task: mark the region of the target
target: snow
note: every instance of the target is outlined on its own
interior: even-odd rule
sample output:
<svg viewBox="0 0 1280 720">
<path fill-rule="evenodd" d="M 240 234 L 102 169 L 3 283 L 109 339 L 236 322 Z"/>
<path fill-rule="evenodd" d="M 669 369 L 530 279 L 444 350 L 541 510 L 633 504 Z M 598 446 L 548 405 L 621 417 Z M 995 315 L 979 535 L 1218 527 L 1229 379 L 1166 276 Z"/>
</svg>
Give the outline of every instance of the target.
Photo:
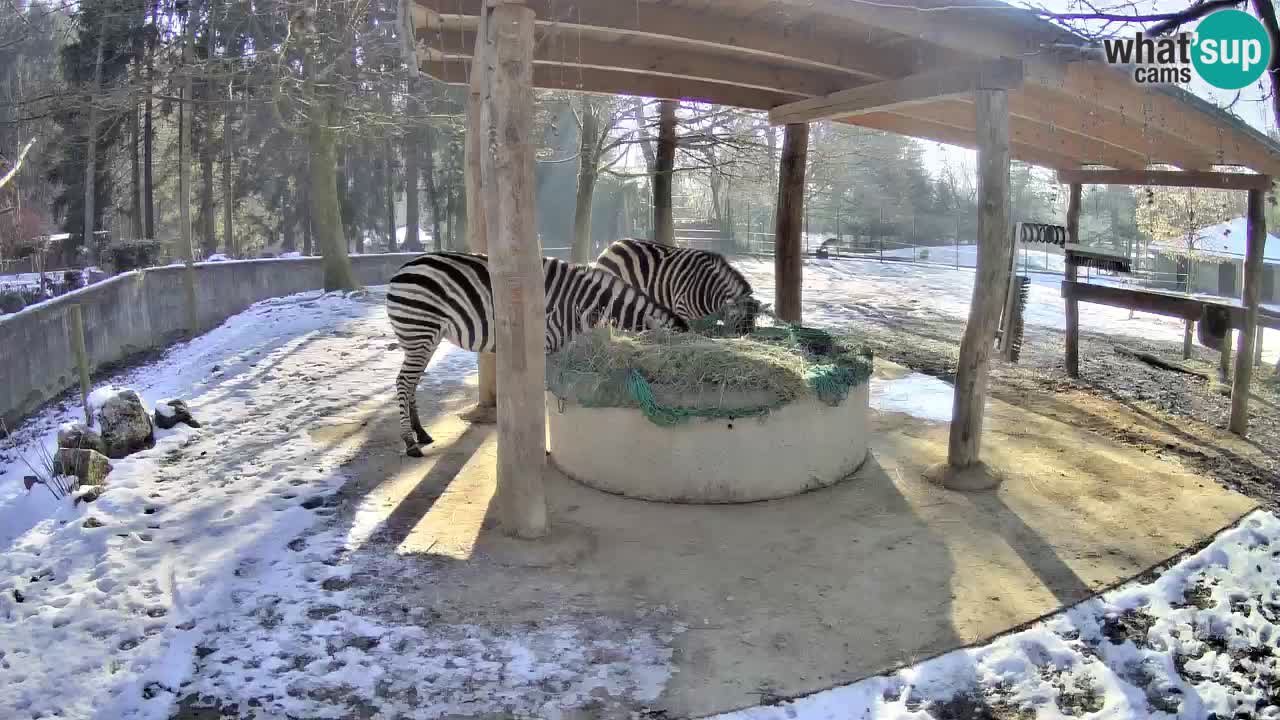
<svg viewBox="0 0 1280 720">
<path fill-rule="evenodd" d="M 901 412 L 932 422 L 949 422 L 952 417 L 954 390 L 952 386 L 934 377 L 914 372 L 900 378 L 883 381 L 876 379 L 872 381 L 870 404 L 872 408 L 885 412 Z"/>
<path fill-rule="evenodd" d="M 282 259 L 288 259 L 299 258 L 303 257 L 302 253 L 298 251 L 292 251 L 283 253 L 279 257 Z"/>
<path fill-rule="evenodd" d="M 973 290 L 974 271 L 939 265 L 844 258 L 822 259 L 806 258 L 804 273 L 805 324 L 836 328 L 847 325 L 851 316 L 889 322 L 891 317 L 934 317 L 938 315 L 966 322 Z M 1184 329 L 1182 321 L 1136 311 L 1131 319 L 1128 310 L 1084 302 L 1079 305 L 1081 330 L 1181 344 Z M 1032 272 L 1024 318 L 1025 324 L 1065 331 L 1065 305 L 1060 292 L 1061 275 Z M 735 263 L 755 288 L 757 297 L 770 299 L 774 296 L 773 263 L 771 259 L 742 259 Z M 1273 365 L 1280 356 L 1280 330 L 1266 329 L 1263 360 Z M 1091 282 L 1106 280 L 1093 274 Z"/>
<path fill-rule="evenodd" d="M 328 498 L 350 480 L 340 468 L 363 448 L 312 436 L 314 428 L 357 421 L 374 412 L 394 412 L 394 382 L 400 362 L 382 304 L 383 288 L 364 294 L 307 293 L 258 303 L 221 326 L 92 392 L 95 408 L 122 389 L 135 389 L 150 408 L 168 398 L 183 398 L 204 427 L 157 431 L 156 447 L 114 462 L 106 493 L 90 504 L 55 499 L 44 488 L 24 489 L 25 463 L 54 447 L 58 427 L 81 420 L 82 408 L 53 406 L 20 427 L 0 450 L 0 627 L 0 715 L 20 717 L 168 719 L 180 699 L 194 693 L 218 700 L 253 699 L 269 717 L 446 717 L 452 714 L 558 718 L 601 696 L 636 706 L 660 696 L 673 674 L 674 627 L 627 627 L 607 615 L 561 617 L 553 607 L 538 625 L 498 627 L 425 617 L 420 607 L 393 618 L 376 611 L 357 577 L 359 544 L 350 518 L 340 520 Z M 1107 717 L 1127 717 L 1153 694 L 1183 688 L 1184 717 L 1229 716 L 1236 699 L 1251 700 L 1256 683 L 1245 682 L 1222 653 L 1259 640 L 1274 642 L 1280 568 L 1269 553 L 1280 537 L 1280 521 L 1261 512 L 1152 584 L 1126 586 L 1022 633 L 780 707 L 762 707 L 729 716 L 737 720 L 874 716 L 926 718 L 921 704 L 967 688 L 1004 687 L 1008 702 L 1046 709 L 1042 717 L 1061 717 L 1052 704 L 1081 682 L 1105 698 Z M 857 260 L 818 261 L 806 265 L 806 318 L 830 326 L 847 325 L 851 316 L 888 317 L 887 310 L 966 318 L 974 273 L 942 267 Z M 872 384 L 875 407 L 940 422 L 950 417 L 951 389 L 935 379 L 913 374 Z M 475 373 L 474 355 L 447 344 L 436 353 L 423 386 L 436 398 L 462 397 Z M 1080 312 L 1088 329 L 1181 339 L 1178 323 L 1086 304 Z M 1097 643 L 1108 615 L 1137 608 L 1157 617 L 1143 646 Z M 1061 328 L 1062 304 L 1054 285 L 1034 284 L 1027 321 Z M 762 297 L 772 295 L 772 261 L 740 262 Z M 1193 687 L 1171 676 L 1172 654 L 1185 651 L 1190 668 L 1209 678 Z M 1208 583 L 1206 607 L 1174 607 L 1188 585 Z M 378 572 L 422 573 L 422 566 L 387 552 Z M 1249 616 L 1228 611 L 1254 602 Z"/>
<path fill-rule="evenodd" d="M 138 391 L 148 406 L 173 397 L 185 399 L 204 427 L 157 431 L 156 447 L 116 461 L 103 496 L 79 507 L 22 489 L 21 459 L 53 447 L 58 426 L 78 419 L 79 407 L 52 408 L 15 431 L 17 446 L 0 455 L 0 626 L 21 630 L 0 633 L 0 716 L 133 719 L 169 719 L 180 699 L 192 694 L 229 700 L 251 698 L 274 717 L 350 717 L 373 711 L 385 717 L 437 718 L 451 714 L 506 713 L 552 718 L 601 696 L 643 703 L 659 696 L 671 674 L 672 630 L 630 628 L 607 616 L 560 618 L 552 608 L 542 623 L 504 628 L 374 613 L 361 585 L 350 582 L 355 566 L 346 522 L 337 522 L 327 498 L 349 481 L 339 468 L 362 448 L 313 438 L 309 430 L 391 409 L 401 354 L 392 349 L 381 289 L 365 295 L 308 293 L 259 303 L 216 329 L 93 392 L 94 406 L 126 388 Z M 475 356 L 446 343 L 435 356 L 422 387 L 439 396 L 468 394 Z M 421 572 L 421 566 L 394 556 L 378 561 L 395 573 Z"/>
<path fill-rule="evenodd" d="M 1092 698 L 1087 711 L 1104 718 L 1165 717 L 1191 718 L 1222 717 L 1278 717 L 1280 710 L 1267 695 L 1266 684 L 1275 682 L 1274 658 L 1250 658 L 1250 650 L 1274 648 L 1280 636 L 1279 565 L 1273 557 L 1280 549 L 1280 518 L 1258 510 L 1201 550 L 1147 583 L 1135 581 L 984 646 L 958 650 L 892 673 L 867 679 L 790 702 L 720 715 L 715 720 L 822 720 L 842 718 L 927 719 L 931 704 L 976 697 L 980 708 L 998 703 L 1039 718 L 1081 716 L 1080 697 Z M 1125 620 L 1136 620 L 1137 631 L 1121 632 Z"/>
<path fill-rule="evenodd" d="M 1193 244 L 1198 254 L 1224 255 L 1243 258 L 1246 253 L 1247 239 L 1247 218 L 1240 217 L 1205 228 L 1198 232 Z M 1152 250 L 1164 249 L 1171 252 L 1185 253 L 1187 249 L 1186 238 L 1157 239 L 1151 243 Z M 1264 261 L 1280 263 L 1280 238 L 1273 234 L 1268 233 L 1264 249 Z"/>
<path fill-rule="evenodd" d="M 227 255 L 219 253 L 216 253 L 209 256 L 205 259 L 205 262 L 219 262 L 228 261 L 229 259 Z"/>
<path fill-rule="evenodd" d="M 129 388 L 120 388 L 109 384 L 97 388 L 90 392 L 87 398 L 89 408 L 92 415 L 97 416 L 105 405 L 115 398 L 129 391 Z M 144 406 L 148 406 L 148 411 L 151 409 L 144 399 Z"/>
</svg>

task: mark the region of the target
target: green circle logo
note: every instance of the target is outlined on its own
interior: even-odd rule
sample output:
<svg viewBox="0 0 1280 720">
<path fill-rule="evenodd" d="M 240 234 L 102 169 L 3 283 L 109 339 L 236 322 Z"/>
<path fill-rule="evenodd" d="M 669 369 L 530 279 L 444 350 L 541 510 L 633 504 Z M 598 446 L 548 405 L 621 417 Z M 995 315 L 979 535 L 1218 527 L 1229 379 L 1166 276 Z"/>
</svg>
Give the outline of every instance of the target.
<svg viewBox="0 0 1280 720">
<path fill-rule="evenodd" d="M 1258 80 L 1266 70 L 1273 50 L 1270 39 L 1262 23 L 1250 14 L 1239 10 L 1221 10 L 1208 15 L 1199 25 L 1192 58 L 1194 66 L 1202 78 L 1212 86 L 1226 90 L 1240 89 Z"/>
</svg>

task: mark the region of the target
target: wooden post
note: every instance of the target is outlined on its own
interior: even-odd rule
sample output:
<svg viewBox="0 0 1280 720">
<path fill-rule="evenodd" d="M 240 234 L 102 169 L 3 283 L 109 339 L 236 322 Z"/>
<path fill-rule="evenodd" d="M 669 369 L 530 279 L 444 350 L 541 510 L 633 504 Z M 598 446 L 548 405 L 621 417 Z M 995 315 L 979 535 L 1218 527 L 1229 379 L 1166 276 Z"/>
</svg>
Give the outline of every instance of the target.
<svg viewBox="0 0 1280 720">
<path fill-rule="evenodd" d="M 492 11 L 493 54 L 485 59 L 491 85 L 483 101 L 485 118 L 483 156 L 484 184 L 497 208 L 497 223 L 488 223 L 489 267 L 493 285 L 498 388 L 497 502 L 504 531 L 521 538 L 537 538 L 546 535 L 547 521 L 543 474 L 546 464 L 545 407 L 545 299 L 542 264 L 534 214 L 534 164 L 532 59 L 534 43 L 534 12 L 526 6 L 500 1 Z"/>
<path fill-rule="evenodd" d="M 1254 353 L 1253 364 L 1256 366 L 1260 366 L 1264 363 L 1262 362 L 1263 348 L 1263 341 L 1265 332 L 1265 328 L 1260 325 L 1257 328 L 1254 347 Z"/>
<path fill-rule="evenodd" d="M 86 422 L 89 427 L 93 427 L 93 420 L 87 399 L 90 387 L 90 371 L 85 341 L 82 309 L 81 305 L 77 304 L 69 307 L 69 335 L 73 353 L 75 357 L 79 374 L 82 404 L 85 414 Z"/>
<path fill-rule="evenodd" d="M 486 194 L 481 162 L 483 149 L 482 100 L 488 88 L 485 57 L 492 52 L 493 39 L 489 29 L 488 12 L 482 12 L 473 55 L 466 112 L 466 126 L 464 152 L 464 177 L 467 224 L 466 240 L 468 249 L 476 253 L 488 253 L 488 236 L 486 232 L 486 212 L 483 204 Z M 477 358 L 478 372 L 478 393 L 476 406 L 463 414 L 463 418 L 472 423 L 489 424 L 496 422 L 496 356 L 492 353 L 479 353 Z"/>
<path fill-rule="evenodd" d="M 1065 324 L 1065 344 L 1066 348 L 1065 363 L 1068 376 L 1072 378 L 1079 378 L 1079 302 L 1073 297 L 1068 297 L 1066 301 Z M 1079 243 L 1082 186 L 1078 183 L 1069 185 L 1069 200 L 1067 212 L 1068 243 Z M 1065 265 L 1065 276 L 1067 281 L 1074 283 L 1077 279 L 1077 266 L 1068 253 Z"/>
<path fill-rule="evenodd" d="M 804 215 L 804 193 L 809 129 L 806 123 L 786 124 L 779 172 L 775 224 L 775 301 L 777 316 L 788 323 L 800 323 L 801 317 L 803 262 L 801 242 L 801 232 Z"/>
<path fill-rule="evenodd" d="M 1182 354 L 1183 360 L 1190 360 L 1192 353 L 1194 320 L 1185 319 Z"/>
<path fill-rule="evenodd" d="M 1248 419 L 1248 399 L 1253 371 L 1254 357 L 1254 346 L 1258 331 L 1257 323 L 1264 249 L 1266 234 L 1264 207 L 1264 191 L 1255 189 L 1248 192 L 1247 241 L 1242 297 L 1245 312 L 1244 327 L 1240 329 L 1233 388 L 1229 429 L 1234 433 L 1244 437 L 1247 433 Z"/>
<path fill-rule="evenodd" d="M 1008 91 L 983 89 L 976 92 L 976 123 L 979 215 L 978 220 L 978 254 L 970 312 L 961 345 L 955 383 L 953 417 L 950 429 L 948 464 L 952 472 L 943 477 L 944 485 L 954 489 L 980 489 L 995 484 L 989 475 L 976 476 L 958 472 L 978 464 L 989 362 L 1008 275 L 1011 248 L 1008 227 L 1010 200 L 1010 157 Z"/>
</svg>

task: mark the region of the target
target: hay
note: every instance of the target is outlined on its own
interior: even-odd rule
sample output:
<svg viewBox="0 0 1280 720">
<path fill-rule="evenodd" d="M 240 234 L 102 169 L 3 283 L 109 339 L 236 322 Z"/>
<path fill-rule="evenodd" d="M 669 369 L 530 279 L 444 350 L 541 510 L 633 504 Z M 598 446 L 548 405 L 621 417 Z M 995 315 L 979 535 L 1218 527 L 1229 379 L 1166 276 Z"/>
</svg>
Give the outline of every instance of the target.
<svg viewBox="0 0 1280 720">
<path fill-rule="evenodd" d="M 850 387 L 867 381 L 871 372 L 871 353 L 850 340 L 799 327 L 761 328 L 748 337 L 719 338 L 660 330 L 628 335 L 603 326 L 582 334 L 548 360 L 548 388 L 562 400 L 571 399 L 590 407 L 641 407 L 654 423 L 674 424 L 692 416 L 716 417 L 760 415 L 802 397 L 815 396 L 835 406 L 844 400 Z"/>
</svg>

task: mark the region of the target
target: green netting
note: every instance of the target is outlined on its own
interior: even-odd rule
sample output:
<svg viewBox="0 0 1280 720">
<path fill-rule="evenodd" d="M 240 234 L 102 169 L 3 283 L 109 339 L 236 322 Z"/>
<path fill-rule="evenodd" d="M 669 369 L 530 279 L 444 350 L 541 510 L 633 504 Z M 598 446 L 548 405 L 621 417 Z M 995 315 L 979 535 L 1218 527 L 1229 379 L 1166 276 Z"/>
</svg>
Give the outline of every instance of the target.
<svg viewBox="0 0 1280 720">
<path fill-rule="evenodd" d="M 872 371 L 872 353 L 851 338 L 804 326 L 785 325 L 759 328 L 745 337 L 711 337 L 697 332 L 681 333 L 659 330 L 633 335 L 602 327 L 583 334 L 547 360 L 547 388 L 560 399 L 589 407 L 632 407 L 640 409 L 654 424 L 670 426 L 695 418 L 735 418 L 761 416 L 799 398 L 811 395 L 832 406 L 842 404 L 852 388 L 868 381 Z M 695 327 L 708 328 L 707 323 L 695 323 Z"/>
</svg>

